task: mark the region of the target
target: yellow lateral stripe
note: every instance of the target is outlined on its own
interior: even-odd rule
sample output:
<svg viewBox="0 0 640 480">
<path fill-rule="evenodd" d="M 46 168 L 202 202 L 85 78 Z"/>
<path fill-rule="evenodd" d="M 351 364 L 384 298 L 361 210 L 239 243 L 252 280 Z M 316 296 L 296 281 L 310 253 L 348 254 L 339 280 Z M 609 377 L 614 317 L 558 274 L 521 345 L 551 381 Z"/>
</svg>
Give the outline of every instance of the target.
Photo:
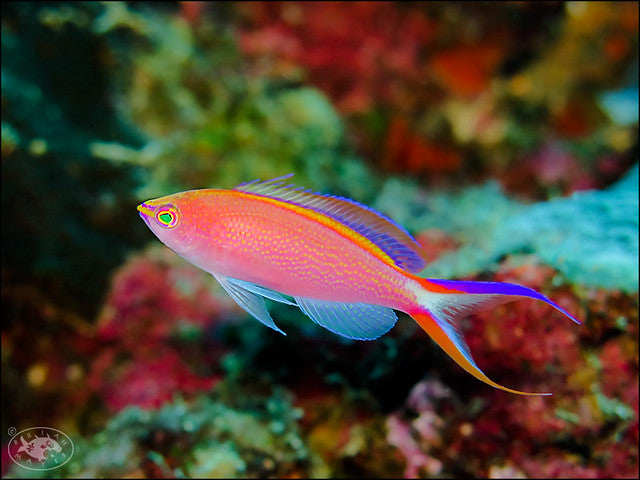
<svg viewBox="0 0 640 480">
<path fill-rule="evenodd" d="M 387 254 L 378 246 L 365 236 L 329 216 L 316 211 L 311 208 L 303 207 L 289 203 L 286 201 L 266 196 L 234 190 L 222 190 L 223 192 L 242 197 L 245 197 L 262 201 L 281 207 L 299 214 L 309 219 L 317 222 L 335 231 L 345 238 L 352 241 L 372 254 L 385 263 L 402 273 L 407 274 L 404 270 L 397 266 L 391 257 Z"/>
</svg>

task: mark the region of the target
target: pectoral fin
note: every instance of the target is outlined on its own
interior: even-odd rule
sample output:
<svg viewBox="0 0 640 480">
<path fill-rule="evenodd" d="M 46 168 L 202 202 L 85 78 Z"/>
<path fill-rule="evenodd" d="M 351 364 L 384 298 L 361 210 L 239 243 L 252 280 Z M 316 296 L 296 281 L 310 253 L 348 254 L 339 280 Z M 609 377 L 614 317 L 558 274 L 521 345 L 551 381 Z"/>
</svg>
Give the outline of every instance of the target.
<svg viewBox="0 0 640 480">
<path fill-rule="evenodd" d="M 252 283 L 220 275 L 213 275 L 224 289 L 239 306 L 265 325 L 285 335 L 287 335 L 281 329 L 276 326 L 267 309 L 264 302 L 264 297 L 283 303 L 294 305 L 278 293 L 274 291 Z"/>
</svg>

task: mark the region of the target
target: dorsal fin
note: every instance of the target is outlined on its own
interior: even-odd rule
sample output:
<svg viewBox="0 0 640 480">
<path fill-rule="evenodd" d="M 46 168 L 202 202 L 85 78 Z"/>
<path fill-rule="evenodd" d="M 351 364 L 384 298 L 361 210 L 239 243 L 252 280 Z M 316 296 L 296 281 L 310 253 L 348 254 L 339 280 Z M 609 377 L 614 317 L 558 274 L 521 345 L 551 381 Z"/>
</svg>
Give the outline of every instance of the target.
<svg viewBox="0 0 640 480">
<path fill-rule="evenodd" d="M 364 236 L 386 253 L 394 262 L 397 266 L 413 273 L 417 273 L 423 269 L 426 263 L 423 252 L 413 237 L 404 229 L 382 214 L 362 204 L 347 198 L 325 195 L 298 187 L 292 184 L 286 185 L 283 180 L 292 177 L 293 173 L 284 176 L 262 182 L 258 180 L 238 185 L 235 190 L 276 199 L 305 208 L 310 209 L 330 217 Z"/>
</svg>

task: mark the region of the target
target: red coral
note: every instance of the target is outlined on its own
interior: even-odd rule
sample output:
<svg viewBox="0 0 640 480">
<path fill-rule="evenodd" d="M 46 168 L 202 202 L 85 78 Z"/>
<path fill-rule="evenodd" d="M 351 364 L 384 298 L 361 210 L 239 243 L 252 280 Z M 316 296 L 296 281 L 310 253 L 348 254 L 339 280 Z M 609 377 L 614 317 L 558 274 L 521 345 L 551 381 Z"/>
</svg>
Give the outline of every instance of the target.
<svg viewBox="0 0 640 480">
<path fill-rule="evenodd" d="M 198 23 L 201 19 L 204 10 L 207 4 L 203 2 L 195 1 L 179 1 L 181 16 L 188 22 L 193 24 Z"/>
<path fill-rule="evenodd" d="M 218 377 L 199 377 L 190 370 L 176 352 L 167 349 L 162 353 L 148 360 L 138 359 L 116 370 L 114 376 L 103 382 L 102 392 L 104 400 L 110 408 L 116 411 L 130 405 L 134 405 L 144 408 L 156 408 L 171 400 L 176 392 L 187 394 L 211 389 L 218 381 Z"/>
<path fill-rule="evenodd" d="M 430 61 L 433 70 L 443 86 L 455 95 L 468 96 L 474 96 L 480 93 L 485 89 L 504 55 L 503 48 L 499 44 L 483 43 L 468 45 L 457 45 L 440 52 Z"/>
<path fill-rule="evenodd" d="M 593 458 L 603 465 L 600 471 L 600 478 L 638 478 L 639 440 L 639 427 L 637 415 L 637 400 L 636 402 L 636 419 L 621 433 L 617 433 L 606 439 L 594 448 L 593 454 Z M 633 386 L 637 397 L 638 385 Z"/>
<path fill-rule="evenodd" d="M 556 377 L 571 371 L 581 363 L 579 344 L 580 329 L 565 317 L 543 302 L 523 299 L 475 315 L 470 322 L 472 328 L 465 334 L 471 349 L 479 364 L 487 373 L 508 369 L 521 375 L 525 372 L 533 378 L 540 378 L 550 376 Z M 505 265 L 496 273 L 495 280 L 520 284 L 549 294 L 550 298 L 564 308 L 580 317 L 580 310 L 574 297 L 559 290 L 554 294 L 545 291 L 555 272 L 549 267 L 528 264 L 513 268 Z"/>
<path fill-rule="evenodd" d="M 384 167 L 390 170 L 398 170 L 413 173 L 420 173 L 426 171 L 437 173 L 457 171 L 460 167 L 462 162 L 460 154 L 455 150 L 437 143 L 426 141 L 410 131 L 408 122 L 404 117 L 394 116 L 391 120 L 386 138 L 382 163 Z"/>
<path fill-rule="evenodd" d="M 601 478 L 600 469 L 593 467 L 587 467 L 580 465 L 580 459 L 575 456 L 570 456 L 562 452 L 551 450 L 535 457 L 525 457 L 519 460 L 519 465 L 529 477 L 534 478 Z"/>
<path fill-rule="evenodd" d="M 585 101 L 581 99 L 574 99 L 567 102 L 554 112 L 551 121 L 557 134 L 565 138 L 579 138 L 584 137 L 592 133 L 598 122 L 596 106 L 592 103 L 588 106 Z"/>
<path fill-rule="evenodd" d="M 165 249 L 159 254 L 151 249 L 147 255 L 134 258 L 122 267 L 115 275 L 111 291 L 99 318 L 98 333 L 102 339 L 116 339 L 127 344 L 129 350 L 138 350 L 147 345 L 154 346 L 159 341 L 168 338 L 183 321 L 195 326 L 203 327 L 219 314 L 222 305 L 210 291 L 210 286 L 203 282 L 203 274 L 191 266 L 178 264 L 179 260 L 172 259 L 173 254 Z"/>
<path fill-rule="evenodd" d="M 638 397 L 637 388 L 633 389 L 629 389 L 629 385 L 638 385 L 637 372 L 637 365 L 634 365 L 634 359 L 638 357 L 637 343 L 627 337 L 622 337 L 607 342 L 600 351 L 599 357 L 602 365 L 601 378 L 602 391 L 607 397 L 614 398 L 620 398 L 623 402 L 634 406 L 637 414 L 638 410 L 637 401 Z"/>
<path fill-rule="evenodd" d="M 501 391 L 493 389 L 482 391 L 487 400 L 487 406 L 480 417 L 473 422 L 473 435 L 468 438 L 459 438 L 454 442 L 458 449 L 481 458 L 489 458 L 516 446 L 521 438 L 533 439 L 537 442 L 546 442 L 568 430 L 567 421 L 556 414 L 557 408 L 578 395 L 567 383 L 567 376 L 583 365 L 579 348 L 580 328 L 544 303 L 522 299 L 473 316 L 469 320 L 470 328 L 464 333 L 470 348 L 479 365 L 488 376 L 499 383 L 521 390 L 532 392 L 554 392 L 553 397 L 531 397 L 508 395 Z M 529 264 L 514 267 L 505 262 L 492 280 L 520 284 L 548 294 L 556 302 L 580 318 L 580 311 L 574 297 L 563 293 L 561 289 L 549 294 L 547 289 L 555 272 L 550 267 Z M 532 448 L 529 442 L 517 448 Z M 475 442 L 474 438 L 483 438 L 484 442 Z"/>
<path fill-rule="evenodd" d="M 540 302 L 522 301 L 508 304 L 499 309 L 476 315 L 470 321 L 472 327 L 466 336 L 480 367 L 501 383 L 527 391 L 548 391 L 555 394 L 551 397 L 525 397 L 508 395 L 496 390 L 484 390 L 486 405 L 481 415 L 473 420 L 473 435 L 454 435 L 449 444 L 449 456 L 464 454 L 464 458 L 494 459 L 484 466 L 487 472 L 497 459 L 508 459 L 507 464 L 515 466 L 529 477 L 628 477 L 637 474 L 638 460 L 638 355 L 637 338 L 625 334 L 610 338 L 615 326 L 610 318 L 625 318 L 627 323 L 617 323 L 617 329 L 623 324 L 629 332 L 637 332 L 637 305 L 633 297 L 596 290 L 583 292 L 589 298 L 587 323 L 581 327 L 572 324 Z M 560 286 L 549 292 L 553 272 L 552 268 L 533 265 L 510 266 L 506 261 L 495 276 L 495 280 L 522 284 L 543 292 L 564 308 L 582 318 L 576 297 Z M 581 338 L 588 338 L 592 351 L 581 350 Z M 563 450 L 556 446 L 570 442 L 574 447 Z M 633 413 L 629 412 L 625 405 L 632 405 Z M 606 315 L 607 321 L 600 321 L 600 315 Z M 513 382 L 515 372 L 521 377 Z M 609 336 L 600 348 L 596 346 Z"/>
<path fill-rule="evenodd" d="M 250 55 L 272 55 L 279 59 L 275 69 L 282 69 L 282 62 L 303 66 L 309 73 L 309 80 L 328 93 L 344 113 L 364 112 L 370 110 L 373 100 L 407 105 L 413 95 L 407 83 L 422 83 L 426 73 L 426 65 L 421 62 L 422 50 L 432 39 L 433 24 L 421 10 L 409 7 L 401 9 L 391 2 L 263 2 L 242 6 L 251 21 L 240 34 L 239 42 L 243 51 Z"/>
<path fill-rule="evenodd" d="M 131 404 L 147 408 L 153 408 L 170 399 L 175 392 L 189 393 L 212 388 L 218 377 L 211 373 L 224 349 L 219 345 L 186 345 L 179 340 L 181 328 L 201 329 L 209 325 L 219 316 L 222 305 L 212 293 L 201 272 L 185 264 L 167 249 L 154 247 L 127 262 L 116 274 L 98 324 L 98 336 L 105 346 L 93 361 L 88 381 L 91 388 L 101 396 L 110 408 L 117 410 Z M 196 374 L 194 367 L 208 373 L 204 375 Z"/>
</svg>

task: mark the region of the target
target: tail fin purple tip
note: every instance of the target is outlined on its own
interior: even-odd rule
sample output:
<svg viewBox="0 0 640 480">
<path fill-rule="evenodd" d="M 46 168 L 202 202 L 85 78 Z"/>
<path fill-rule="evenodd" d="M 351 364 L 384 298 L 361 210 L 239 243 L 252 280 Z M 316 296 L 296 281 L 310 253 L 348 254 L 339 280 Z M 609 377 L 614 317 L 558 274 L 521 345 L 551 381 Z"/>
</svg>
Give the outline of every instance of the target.
<svg viewBox="0 0 640 480">
<path fill-rule="evenodd" d="M 512 393 L 528 395 L 550 395 L 550 393 L 529 393 L 511 389 L 497 383 L 488 378 L 476 364 L 465 341 L 459 330 L 458 325 L 460 319 L 478 311 L 484 310 L 523 297 L 527 297 L 543 301 L 557 309 L 577 324 L 582 324 L 561 307 L 543 295 L 529 288 L 515 284 L 495 282 L 479 282 L 421 279 L 415 277 L 423 287 L 416 294 L 418 304 L 414 310 L 408 312 L 416 321 L 432 338 L 448 354 L 463 368 L 480 380 L 492 386 Z"/>
<path fill-rule="evenodd" d="M 441 280 L 435 280 L 429 279 L 428 281 L 446 288 L 463 292 L 469 294 L 492 295 L 522 296 L 541 300 L 550 305 L 565 315 L 580 326 L 582 323 L 564 309 L 544 295 L 530 288 L 515 284 L 498 282 L 485 282 L 463 281 Z M 505 299 L 503 303 L 511 300 Z"/>
</svg>

